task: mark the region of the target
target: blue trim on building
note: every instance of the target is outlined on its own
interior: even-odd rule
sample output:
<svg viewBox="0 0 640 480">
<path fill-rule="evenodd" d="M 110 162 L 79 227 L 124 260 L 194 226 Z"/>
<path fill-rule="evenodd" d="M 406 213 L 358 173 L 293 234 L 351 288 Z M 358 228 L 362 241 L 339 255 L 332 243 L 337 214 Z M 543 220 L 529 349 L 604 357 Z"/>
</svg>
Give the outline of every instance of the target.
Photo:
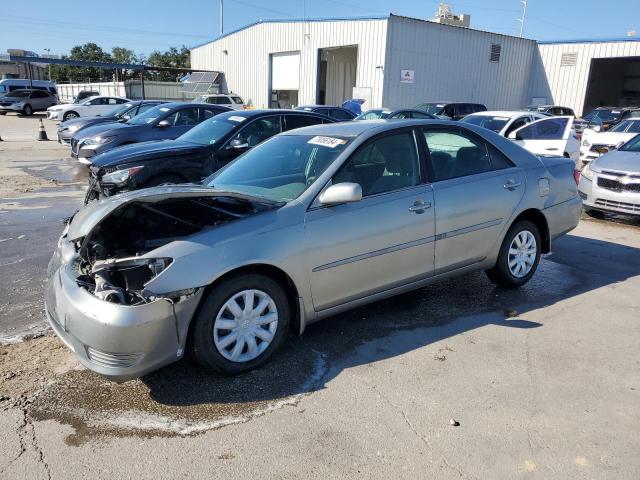
<svg viewBox="0 0 640 480">
<path fill-rule="evenodd" d="M 361 21 L 384 20 L 389 18 L 390 14 L 385 15 L 371 16 L 339 17 L 315 18 L 300 18 L 278 19 L 263 19 L 225 33 L 208 41 L 189 47 L 192 49 L 198 48 L 231 35 L 263 23 L 292 23 L 315 22 L 349 21 Z"/>
<path fill-rule="evenodd" d="M 640 42 L 640 38 L 632 37 L 617 37 L 613 38 L 604 38 L 582 39 L 560 40 L 556 40 L 538 41 L 537 43 L 542 45 L 547 44 L 567 44 L 590 43 L 601 43 L 624 42 Z"/>
</svg>

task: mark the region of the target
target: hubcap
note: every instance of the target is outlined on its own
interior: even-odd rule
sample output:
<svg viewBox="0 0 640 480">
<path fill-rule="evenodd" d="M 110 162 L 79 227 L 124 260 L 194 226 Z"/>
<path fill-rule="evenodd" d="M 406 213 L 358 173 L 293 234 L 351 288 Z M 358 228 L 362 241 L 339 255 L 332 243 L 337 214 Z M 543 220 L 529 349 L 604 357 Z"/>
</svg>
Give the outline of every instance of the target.
<svg viewBox="0 0 640 480">
<path fill-rule="evenodd" d="M 525 277 L 532 269 L 536 258 L 537 248 L 535 237 L 529 230 L 523 230 L 514 237 L 509 248 L 508 259 L 508 266 L 511 273 L 514 277 L 519 278 Z"/>
<path fill-rule="evenodd" d="M 253 360 L 265 351 L 273 340 L 278 324 L 278 313 L 275 303 L 271 297 L 263 291 L 251 289 L 234 294 L 223 306 L 218 313 L 213 328 L 214 345 L 223 357 L 234 362 L 245 362 Z"/>
</svg>

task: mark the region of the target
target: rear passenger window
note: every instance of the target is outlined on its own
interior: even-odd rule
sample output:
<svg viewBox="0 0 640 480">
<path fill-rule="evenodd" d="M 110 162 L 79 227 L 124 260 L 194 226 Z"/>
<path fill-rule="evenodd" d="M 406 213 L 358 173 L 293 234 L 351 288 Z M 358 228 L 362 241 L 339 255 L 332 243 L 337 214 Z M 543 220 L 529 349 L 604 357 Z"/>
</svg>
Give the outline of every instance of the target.
<svg viewBox="0 0 640 480">
<path fill-rule="evenodd" d="M 351 120 L 353 117 L 346 112 L 338 109 L 335 109 L 330 111 L 330 116 L 335 119 L 340 120 Z"/>
<path fill-rule="evenodd" d="M 200 110 L 199 108 L 200 114 L 200 122 L 204 121 L 214 117 L 219 112 L 217 112 L 213 110 L 201 108 Z"/>
<path fill-rule="evenodd" d="M 485 144 L 458 131 L 439 129 L 424 129 L 424 135 L 429 151 L 436 181 L 444 180 L 482 173 L 492 170 L 491 158 Z"/>
<path fill-rule="evenodd" d="M 138 109 L 137 114 L 140 114 L 144 112 L 149 109 L 157 106 L 157 104 L 141 104 Z"/>
<path fill-rule="evenodd" d="M 402 132 L 374 139 L 354 153 L 333 179 L 333 183 L 351 182 L 358 183 L 362 188 L 363 196 L 378 194 L 414 186 L 420 183 L 419 163 L 415 141 L 412 132 Z"/>
<path fill-rule="evenodd" d="M 303 127 L 312 125 L 316 125 L 321 123 L 321 119 L 310 115 L 284 115 L 284 129 L 285 131 Z"/>
<path fill-rule="evenodd" d="M 431 116 L 425 113 L 416 112 L 412 112 L 411 117 L 415 119 L 428 119 L 432 118 Z"/>
</svg>

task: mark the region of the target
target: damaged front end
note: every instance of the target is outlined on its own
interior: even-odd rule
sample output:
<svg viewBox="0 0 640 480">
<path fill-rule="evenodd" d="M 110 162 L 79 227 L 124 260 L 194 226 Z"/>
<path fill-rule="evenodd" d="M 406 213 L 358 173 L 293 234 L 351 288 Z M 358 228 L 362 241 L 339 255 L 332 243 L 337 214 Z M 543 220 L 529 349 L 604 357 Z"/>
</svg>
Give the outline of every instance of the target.
<svg viewBox="0 0 640 480">
<path fill-rule="evenodd" d="M 182 357 L 189 325 L 202 295 L 203 286 L 172 291 L 152 291 L 148 285 L 155 278 L 168 273 L 176 259 L 163 255 L 153 256 L 154 250 L 200 232 L 256 213 L 270 207 L 241 197 L 220 193 L 204 187 L 186 185 L 178 187 L 161 187 L 120 195 L 86 207 L 75 215 L 60 239 L 58 248 L 50 264 L 46 298 L 46 311 L 53 329 L 88 368 L 116 380 L 124 380 L 137 377 Z"/>
</svg>

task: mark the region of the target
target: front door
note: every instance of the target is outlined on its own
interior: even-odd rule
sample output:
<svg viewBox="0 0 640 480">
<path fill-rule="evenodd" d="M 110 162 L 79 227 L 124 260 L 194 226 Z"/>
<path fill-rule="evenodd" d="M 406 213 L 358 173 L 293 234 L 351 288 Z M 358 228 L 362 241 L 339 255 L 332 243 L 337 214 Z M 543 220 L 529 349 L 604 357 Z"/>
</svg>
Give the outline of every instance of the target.
<svg viewBox="0 0 640 480">
<path fill-rule="evenodd" d="M 522 196 L 525 188 L 525 174 L 494 147 L 475 134 L 461 127 L 424 127 L 424 134 L 434 175 L 433 184 L 436 218 L 435 270 L 436 274 L 473 264 L 483 260 L 495 245 L 506 222 L 510 219 Z"/>
<path fill-rule="evenodd" d="M 426 184 L 417 144 L 417 138 L 412 129 L 401 129 L 372 139 L 354 152 L 334 177 L 331 183 L 353 182 L 361 185 L 364 197 L 358 202 L 332 206 L 316 206 L 308 211 L 305 221 L 305 238 L 308 255 L 308 264 L 314 307 L 318 311 L 432 275 L 434 256 L 434 220 L 433 193 L 430 185 Z"/>
<path fill-rule="evenodd" d="M 573 117 L 569 116 L 558 116 L 537 120 L 527 125 L 510 133 L 508 137 L 524 148 L 537 155 L 548 155 L 564 156 L 573 121 Z"/>
</svg>

